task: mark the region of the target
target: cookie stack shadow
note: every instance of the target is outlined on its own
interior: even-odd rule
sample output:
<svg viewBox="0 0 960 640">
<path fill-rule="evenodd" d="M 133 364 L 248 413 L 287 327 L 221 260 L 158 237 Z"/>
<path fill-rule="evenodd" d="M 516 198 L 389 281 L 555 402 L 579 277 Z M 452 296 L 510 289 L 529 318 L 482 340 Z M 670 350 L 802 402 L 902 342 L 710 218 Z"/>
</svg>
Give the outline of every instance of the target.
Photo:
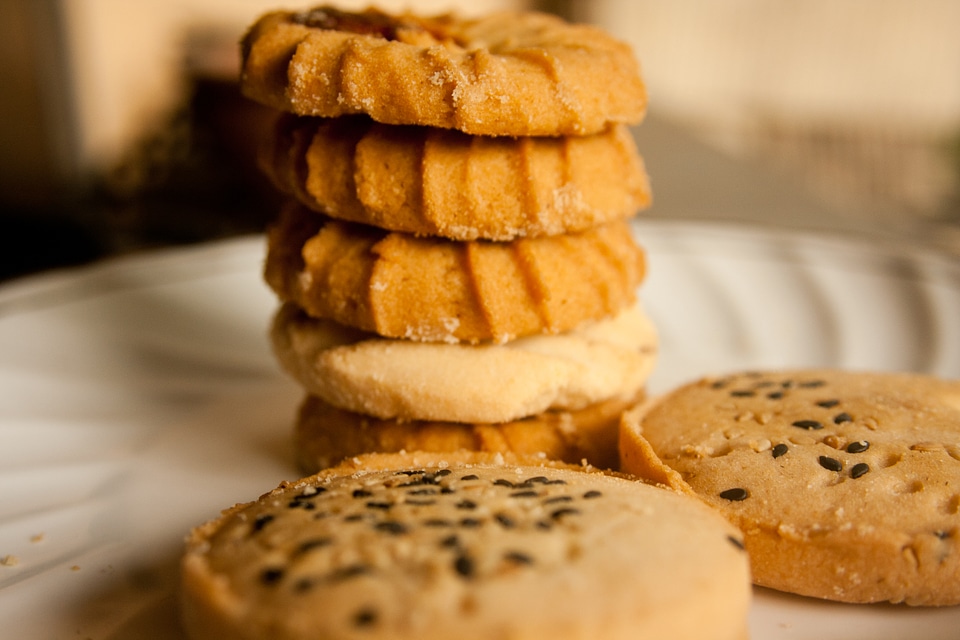
<svg viewBox="0 0 960 640">
<path fill-rule="evenodd" d="M 519 36 L 523 77 L 513 79 L 506 68 L 503 85 L 471 100 L 465 91 L 479 82 L 457 83 L 458 64 L 470 53 L 451 45 L 497 29 L 496 17 L 472 22 L 406 18 L 388 32 L 369 30 L 383 15 L 372 11 L 347 21 L 331 10 L 265 15 L 244 38 L 243 93 L 276 110 L 276 124 L 262 156 L 262 168 L 287 201 L 269 232 L 264 278 L 281 302 L 269 332 L 278 362 L 305 391 L 300 409 L 291 408 L 296 459 L 302 471 L 311 473 L 368 452 L 431 451 L 509 452 L 606 468 L 615 468 L 620 414 L 642 399 L 657 353 L 657 334 L 637 299 L 646 271 L 644 250 L 635 240 L 629 220 L 650 203 L 649 183 L 629 127 L 640 123 L 645 109 L 644 83 L 632 54 L 621 44 L 585 26 L 577 54 L 589 65 L 591 53 L 601 68 L 616 57 L 615 76 L 602 78 L 613 98 L 587 103 L 584 73 L 564 77 L 569 51 L 551 48 L 551 28 L 565 37 L 571 26 L 546 14 Z M 324 77 L 330 96 L 303 88 L 297 54 L 312 47 L 313 78 Z M 428 51 L 434 74 L 409 62 L 391 64 L 391 52 Z M 369 66 L 378 86 L 371 87 L 351 65 Z M 349 52 L 340 51 L 339 33 L 353 29 Z M 316 69 L 317 60 L 336 60 L 329 69 Z M 408 87 L 423 103 L 411 109 Z M 406 83 L 390 82 L 400 68 Z"/>
</svg>

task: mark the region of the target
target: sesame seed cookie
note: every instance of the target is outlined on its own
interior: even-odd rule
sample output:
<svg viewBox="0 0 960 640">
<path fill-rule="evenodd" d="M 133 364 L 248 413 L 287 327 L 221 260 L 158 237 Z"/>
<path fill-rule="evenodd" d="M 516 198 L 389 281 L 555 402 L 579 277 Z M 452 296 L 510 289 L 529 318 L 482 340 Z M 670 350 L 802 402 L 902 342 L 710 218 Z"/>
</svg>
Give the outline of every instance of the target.
<svg viewBox="0 0 960 640">
<path fill-rule="evenodd" d="M 629 46 L 594 26 L 570 24 L 555 16 L 533 12 L 505 12 L 474 19 L 460 19 L 452 15 L 429 17 L 389 14 L 375 9 L 350 13 L 325 6 L 301 12 L 279 11 L 263 15 L 242 39 L 241 89 L 245 95 L 268 106 L 300 115 L 330 117 L 361 113 L 387 124 L 407 124 L 456 129 L 475 135 L 506 136 L 551 136 L 595 134 L 613 123 L 639 123 L 646 111 L 646 92 L 638 64 Z"/>
<path fill-rule="evenodd" d="M 743 530 L 755 582 L 775 589 L 844 602 L 902 602 L 912 605 L 960 605 L 960 382 L 921 375 L 828 370 L 797 370 L 739 374 L 698 380 L 624 416 L 621 434 L 621 469 L 685 488 L 722 512 Z"/>
<path fill-rule="evenodd" d="M 649 182 L 630 131 L 623 124 L 591 136 L 546 138 L 470 136 L 454 130 L 377 124 L 364 117 L 325 119 L 286 116 L 279 117 L 262 165 L 276 186 L 307 206 L 335 218 L 372 225 L 389 230 L 461 240 L 485 239 L 497 241 L 581 231 L 609 221 L 626 219 L 651 203 Z"/>
<path fill-rule="evenodd" d="M 498 424 L 382 419 L 335 408 L 316 396 L 307 395 L 299 408 L 294 433 L 294 449 L 299 468 L 306 473 L 314 473 L 346 458 L 374 452 L 429 451 L 435 452 L 474 451 L 513 453 L 578 464 L 584 461 L 597 468 L 612 469 L 618 466 L 618 432 L 621 413 L 645 399 L 645 390 L 641 390 L 633 396 L 612 398 L 575 411 L 551 410 L 530 417 Z"/>
<path fill-rule="evenodd" d="M 528 417 L 550 410 L 577 410 L 608 399 L 630 397 L 643 389 L 656 361 L 658 341 L 653 324 L 638 305 L 615 316 L 563 334 L 522 338 L 505 344 L 481 345 L 426 343 L 384 338 L 307 316 L 294 305 L 282 305 L 276 314 L 271 330 L 273 350 L 281 365 L 306 391 L 339 408 L 383 419 L 481 423 L 501 423 Z"/>
<path fill-rule="evenodd" d="M 580 233 L 496 243 L 482 241 L 462 242 L 387 231 L 364 225 L 330 220 L 300 205 L 286 206 L 269 234 L 265 279 L 282 301 L 294 302 L 311 315 L 388 337 L 433 342 L 503 342 L 525 335 L 562 332 L 612 315 L 636 302 L 636 290 L 645 275 L 645 254 L 635 242 L 627 221 L 612 222 Z"/>
<path fill-rule="evenodd" d="M 639 637 L 706 640 L 745 639 L 750 592 L 748 561 L 737 530 L 706 506 L 674 491 L 584 469 L 532 463 L 496 455 L 416 455 L 371 455 L 305 479 L 285 483 L 253 502 L 236 506 L 191 532 L 183 559 L 181 597 L 184 626 L 193 640 L 224 638 L 302 640 L 318 638 L 399 640 L 430 638 L 489 639 L 616 640 Z"/>
</svg>

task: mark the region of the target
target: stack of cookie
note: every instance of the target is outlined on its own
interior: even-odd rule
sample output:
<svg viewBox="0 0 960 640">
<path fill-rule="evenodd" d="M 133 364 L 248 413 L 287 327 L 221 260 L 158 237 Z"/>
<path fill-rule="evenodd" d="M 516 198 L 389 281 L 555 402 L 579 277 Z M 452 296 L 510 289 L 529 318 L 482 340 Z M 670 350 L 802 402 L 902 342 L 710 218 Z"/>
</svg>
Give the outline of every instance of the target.
<svg viewBox="0 0 960 640">
<path fill-rule="evenodd" d="M 270 232 L 265 278 L 282 302 L 272 328 L 273 349 L 282 365 L 306 391 L 295 429 L 299 465 L 311 472 L 364 452 L 477 450 L 526 454 L 611 468 L 616 465 L 619 414 L 641 398 L 656 355 L 657 335 L 636 301 L 645 270 L 644 253 L 633 239 L 628 219 L 649 203 L 649 182 L 627 126 L 641 121 L 647 99 L 638 66 L 629 48 L 600 30 L 537 13 L 508 13 L 468 20 L 317 8 L 301 12 L 273 12 L 258 20 L 243 39 L 242 91 L 249 97 L 277 110 L 277 122 L 263 166 L 289 200 Z"/>
</svg>

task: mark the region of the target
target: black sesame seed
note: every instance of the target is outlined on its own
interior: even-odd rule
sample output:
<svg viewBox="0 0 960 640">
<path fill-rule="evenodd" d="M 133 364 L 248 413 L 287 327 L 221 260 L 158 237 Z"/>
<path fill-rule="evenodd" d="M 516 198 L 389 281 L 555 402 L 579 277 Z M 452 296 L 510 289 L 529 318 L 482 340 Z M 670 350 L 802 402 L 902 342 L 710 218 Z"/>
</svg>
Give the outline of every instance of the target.
<svg viewBox="0 0 960 640">
<path fill-rule="evenodd" d="M 516 526 L 516 522 L 511 517 L 506 514 L 498 513 L 494 517 L 498 523 L 502 525 L 505 528 L 513 528 Z"/>
<path fill-rule="evenodd" d="M 571 508 L 562 508 L 554 511 L 549 514 L 553 520 L 557 520 L 565 516 L 570 515 L 576 515 L 580 513 L 579 509 Z"/>
<path fill-rule="evenodd" d="M 426 472 L 423 470 L 400 470 L 395 473 L 395 475 L 400 475 L 411 476 L 418 475 L 422 475 Z"/>
<path fill-rule="evenodd" d="M 852 416 L 845 412 L 835 415 L 832 421 L 836 424 L 840 424 L 852 421 Z"/>
<path fill-rule="evenodd" d="M 431 518 L 433 519 L 428 519 L 423 522 L 424 526 L 435 528 L 446 527 L 452 526 L 454 524 L 449 520 L 437 518 Z"/>
<path fill-rule="evenodd" d="M 363 489 L 357 489 L 352 492 L 352 497 L 359 498 L 369 497 L 373 494 L 371 492 Z"/>
<path fill-rule="evenodd" d="M 305 541 L 299 545 L 294 555 L 301 555 L 312 550 L 328 546 L 333 543 L 333 538 L 329 537 L 319 538 Z"/>
<path fill-rule="evenodd" d="M 432 499 L 405 499 L 405 504 L 416 506 L 428 506 L 436 504 L 436 500 Z"/>
<path fill-rule="evenodd" d="M 275 584 L 280 581 L 284 574 L 283 568 L 269 568 L 262 571 L 260 575 L 260 579 L 263 584 L 270 585 Z"/>
<path fill-rule="evenodd" d="M 271 514 L 259 514 L 255 519 L 252 525 L 252 532 L 258 532 L 263 529 L 266 525 L 274 519 L 274 516 Z"/>
<path fill-rule="evenodd" d="M 788 389 L 793 387 L 795 383 L 791 380 L 786 380 L 781 383 L 781 387 L 785 389 Z"/>
<path fill-rule="evenodd" d="M 478 504 L 473 501 L 469 500 L 462 500 L 456 504 L 456 508 L 460 509 L 471 510 L 476 509 Z"/>
<path fill-rule="evenodd" d="M 458 523 L 460 527 L 467 528 L 479 528 L 482 524 L 482 520 L 475 518 L 463 518 Z"/>
<path fill-rule="evenodd" d="M 374 501 L 370 501 L 365 504 L 366 507 L 372 509 L 385 510 L 389 510 L 393 506 L 392 503 Z"/>
<path fill-rule="evenodd" d="M 436 495 L 438 492 L 438 488 L 429 487 L 427 488 L 412 489 L 407 492 L 408 495 Z"/>
<path fill-rule="evenodd" d="M 756 395 L 754 391 L 750 390 L 735 390 L 730 392 L 731 397 L 753 397 Z"/>
<path fill-rule="evenodd" d="M 550 481 L 544 476 L 538 476 L 527 479 L 517 486 L 520 487 L 530 487 L 536 484 L 546 484 Z"/>
<path fill-rule="evenodd" d="M 743 541 L 733 536 L 727 536 L 727 539 L 733 546 L 742 551 L 746 549 L 745 548 Z"/>
<path fill-rule="evenodd" d="M 861 477 L 869 472 L 870 468 L 868 464 L 864 463 L 856 463 L 851 469 L 850 474 L 851 478 L 856 479 Z"/>
<path fill-rule="evenodd" d="M 841 402 L 836 399 L 830 399 L 816 402 L 815 404 L 820 407 L 825 408 L 831 408 L 836 406 Z"/>
<path fill-rule="evenodd" d="M 293 590 L 298 593 L 303 593 L 312 589 L 315 583 L 313 579 L 307 578 L 301 578 L 296 581 L 293 586 Z"/>
<path fill-rule="evenodd" d="M 939 530 L 941 531 L 937 531 L 933 534 L 938 538 L 942 540 L 945 540 L 951 537 L 951 533 L 948 531 Z"/>
<path fill-rule="evenodd" d="M 812 430 L 818 430 L 823 428 L 823 424 L 818 421 L 812 420 L 800 420 L 792 422 L 792 426 L 798 427 L 803 429 Z"/>
<path fill-rule="evenodd" d="M 536 528 L 543 531 L 548 531 L 552 529 L 553 525 L 549 521 L 545 521 L 541 520 L 536 522 L 535 525 Z"/>
<path fill-rule="evenodd" d="M 480 477 L 474 474 L 469 474 L 461 477 L 460 480 L 465 481 L 471 481 L 478 480 L 479 478 Z"/>
<path fill-rule="evenodd" d="M 543 504 L 550 504 L 570 502 L 574 499 L 570 496 L 555 496 L 547 498 L 543 500 Z"/>
<path fill-rule="evenodd" d="M 711 388 L 717 390 L 722 389 L 726 387 L 729 381 L 724 379 L 725 380 L 719 380 L 715 381 L 711 384 Z"/>
<path fill-rule="evenodd" d="M 595 490 L 590 490 L 583 494 L 583 499 L 594 499 L 602 496 L 602 492 Z"/>
<path fill-rule="evenodd" d="M 785 394 L 781 391 L 770 392 L 766 397 L 769 399 L 774 400 L 778 400 L 783 398 Z"/>
<path fill-rule="evenodd" d="M 561 479 L 552 479 L 554 480 L 549 480 L 543 483 L 543 484 L 550 485 L 564 485 L 568 483 L 565 480 Z"/>
<path fill-rule="evenodd" d="M 772 448 L 772 454 L 773 458 L 778 458 L 784 455 L 788 452 L 788 446 L 783 443 L 779 443 Z"/>
<path fill-rule="evenodd" d="M 357 522 L 363 520 L 363 514 L 350 514 L 344 517 L 344 522 Z"/>
<path fill-rule="evenodd" d="M 849 453 L 861 453 L 866 451 L 869 449 L 870 443 L 867 441 L 863 440 L 849 443 L 845 450 Z"/>
<path fill-rule="evenodd" d="M 377 612 L 371 608 L 363 608 L 356 612 L 353 618 L 354 626 L 359 627 L 367 627 L 376 624 L 378 617 Z"/>
<path fill-rule="evenodd" d="M 435 472 L 434 476 L 438 478 L 444 477 L 451 474 L 452 472 L 451 470 L 447 469 L 442 469 Z"/>
<path fill-rule="evenodd" d="M 798 384 L 802 388 L 818 388 L 824 386 L 826 383 L 822 380 L 812 380 L 808 381 L 803 381 Z"/>
<path fill-rule="evenodd" d="M 517 551 L 509 551 L 504 554 L 504 558 L 509 561 L 517 564 L 530 565 L 534 562 L 533 558 L 529 555 L 525 553 Z"/>
<path fill-rule="evenodd" d="M 454 570 L 460 575 L 467 578 L 472 577 L 475 571 L 475 563 L 468 555 L 459 555 L 454 562 Z"/>
<path fill-rule="evenodd" d="M 821 466 L 826 469 L 831 471 L 838 472 L 842 470 L 842 464 L 839 460 L 826 456 L 819 456 L 818 461 Z"/>
<path fill-rule="evenodd" d="M 379 531 L 395 535 L 399 535 L 407 533 L 408 529 L 407 526 L 402 523 L 395 521 L 383 521 L 375 524 L 374 528 Z"/>
<path fill-rule="evenodd" d="M 746 499 L 749 494 L 746 489 L 737 487 L 725 490 L 720 492 L 719 496 L 724 499 L 732 501 L 741 501 Z"/>
<path fill-rule="evenodd" d="M 493 485 L 502 486 L 513 488 L 515 484 L 509 480 L 501 478 L 493 481 Z"/>
<path fill-rule="evenodd" d="M 518 498 L 529 497 L 538 497 L 538 492 L 534 490 L 524 490 L 522 491 L 517 491 L 510 494 L 510 497 Z"/>
<path fill-rule="evenodd" d="M 350 579 L 371 573 L 371 570 L 369 566 L 362 564 L 353 564 L 335 570 L 329 576 L 332 581 L 341 581 Z"/>
<path fill-rule="evenodd" d="M 453 548 L 459 546 L 460 541 L 457 535 L 453 534 L 447 536 L 440 540 L 440 546 L 447 548 Z"/>
</svg>

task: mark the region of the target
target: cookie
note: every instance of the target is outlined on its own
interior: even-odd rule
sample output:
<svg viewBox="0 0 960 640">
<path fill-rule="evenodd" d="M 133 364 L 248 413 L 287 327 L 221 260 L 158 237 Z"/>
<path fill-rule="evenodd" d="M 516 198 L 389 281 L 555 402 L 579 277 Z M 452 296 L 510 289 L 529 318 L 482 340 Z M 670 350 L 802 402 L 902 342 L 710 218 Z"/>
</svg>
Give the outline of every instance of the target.
<svg viewBox="0 0 960 640">
<path fill-rule="evenodd" d="M 804 595 L 848 602 L 902 602 L 913 605 L 960 605 L 960 383 L 922 375 L 829 370 L 796 370 L 739 374 L 699 380 L 664 396 L 648 408 L 630 413 L 624 418 L 621 445 L 622 469 L 647 476 L 681 482 L 743 530 L 756 584 Z"/>
<path fill-rule="evenodd" d="M 240 83 L 243 94 L 267 106 L 305 116 L 332 117 L 365 113 L 378 122 L 454 129 L 479 136 L 554 136 L 595 134 L 616 123 L 636 124 L 642 120 L 646 109 L 646 91 L 638 64 L 630 47 L 594 26 L 570 24 L 555 16 L 533 12 L 504 12 L 469 20 L 450 15 L 426 18 L 408 14 L 393 15 L 373 9 L 362 12 L 344 12 L 326 6 L 300 12 L 279 11 L 266 14 L 253 24 L 241 43 L 242 65 Z"/>
<path fill-rule="evenodd" d="M 256 501 L 236 506 L 191 532 L 182 562 L 180 599 L 184 626 L 192 639 L 227 638 L 305 640 L 309 638 L 419 639 L 423 638 L 597 640 L 666 636 L 674 640 L 729 640 L 746 638 L 750 592 L 748 563 L 735 528 L 697 501 L 659 487 L 586 470 L 515 463 L 500 456 L 414 455 L 373 455 L 311 477 L 285 483 Z"/>
<path fill-rule="evenodd" d="M 314 473 L 347 458 L 373 452 L 429 451 L 434 452 L 475 451 L 512 453 L 577 464 L 584 462 L 601 469 L 612 469 L 618 466 L 618 431 L 621 414 L 645 398 L 642 390 L 632 397 L 611 399 L 574 411 L 551 410 L 531 417 L 499 424 L 385 420 L 335 408 L 316 396 L 308 395 L 300 405 L 294 432 L 294 449 L 299 468 L 306 473 Z"/>
<path fill-rule="evenodd" d="M 506 341 L 520 336 L 568 331 L 586 322 L 609 316 L 636 302 L 636 290 L 645 273 L 644 253 L 634 240 L 628 222 L 614 222 L 576 234 L 517 240 L 509 243 L 461 242 L 381 230 L 374 227 L 326 219 L 301 206 L 288 206 L 269 234 L 265 279 L 282 300 L 298 304 L 311 315 L 392 338 L 454 342 Z"/>
<path fill-rule="evenodd" d="M 464 240 L 486 239 L 498 241 L 582 231 L 610 221 L 626 219 L 651 203 L 649 183 L 630 131 L 623 124 L 591 136 L 546 138 L 497 138 L 467 135 L 457 131 L 424 127 L 382 125 L 363 117 L 324 119 L 280 116 L 261 164 L 279 190 L 295 196 L 302 204 L 335 218 L 363 223 L 394 231 Z"/>
<path fill-rule="evenodd" d="M 651 322 L 638 305 L 616 316 L 564 334 L 526 337 L 504 344 L 475 345 L 414 342 L 362 333 L 332 322 L 309 317 L 293 305 L 283 305 L 276 314 L 271 331 L 273 350 L 284 369 L 310 394 L 318 396 L 335 407 L 383 419 L 418 420 L 476 423 L 501 423 L 528 417 L 553 409 L 576 410 L 609 399 L 631 397 L 644 387 L 656 361 L 657 336 Z"/>
</svg>

